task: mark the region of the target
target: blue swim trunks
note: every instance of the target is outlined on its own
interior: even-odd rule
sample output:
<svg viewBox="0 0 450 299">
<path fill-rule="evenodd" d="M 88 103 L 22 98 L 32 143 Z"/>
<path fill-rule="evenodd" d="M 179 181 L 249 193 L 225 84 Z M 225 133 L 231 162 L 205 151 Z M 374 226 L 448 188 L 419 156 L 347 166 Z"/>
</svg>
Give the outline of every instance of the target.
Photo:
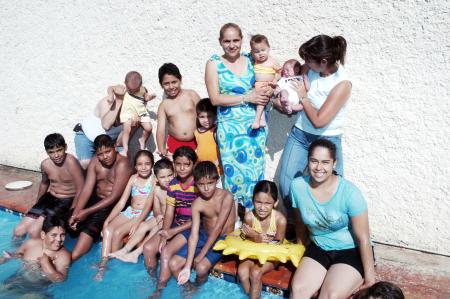
<svg viewBox="0 0 450 299">
<path fill-rule="evenodd" d="M 211 264 L 213 266 L 221 259 L 222 255 L 222 251 L 215 251 L 213 250 L 214 244 L 213 244 L 206 254 L 205 256 Z M 203 227 L 200 227 L 199 233 L 199 237 L 195 253 L 196 257 L 200 252 L 204 246 L 208 239 L 208 235 L 206 231 L 205 231 Z M 179 253 L 175 254 L 181 257 L 186 258 L 188 253 L 188 244 L 186 244 L 177 252 Z M 189 237 L 191 230 L 189 229 L 182 232 L 181 233 L 185 238 L 188 241 Z M 216 241 L 225 239 L 225 236 L 219 236 Z"/>
</svg>

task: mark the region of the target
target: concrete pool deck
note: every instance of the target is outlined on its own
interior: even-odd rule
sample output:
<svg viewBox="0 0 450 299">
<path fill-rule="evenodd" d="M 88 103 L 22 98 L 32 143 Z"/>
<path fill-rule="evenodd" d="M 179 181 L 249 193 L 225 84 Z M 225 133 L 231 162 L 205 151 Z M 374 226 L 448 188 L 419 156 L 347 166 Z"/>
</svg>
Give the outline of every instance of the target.
<svg viewBox="0 0 450 299">
<path fill-rule="evenodd" d="M 385 280 L 390 281 L 400 286 L 407 298 L 444 299 L 450 299 L 450 257 L 413 250 L 380 244 L 376 244 L 375 249 L 375 254 L 377 261 L 376 271 L 377 275 L 377 280 Z M 39 172 L 32 171 L 0 165 L 0 206 L 12 210 L 23 213 L 27 211 L 35 202 L 41 176 Z M 4 188 L 5 184 L 18 180 L 28 180 L 33 182 L 33 186 L 25 190 L 15 191 L 9 191 Z"/>
</svg>

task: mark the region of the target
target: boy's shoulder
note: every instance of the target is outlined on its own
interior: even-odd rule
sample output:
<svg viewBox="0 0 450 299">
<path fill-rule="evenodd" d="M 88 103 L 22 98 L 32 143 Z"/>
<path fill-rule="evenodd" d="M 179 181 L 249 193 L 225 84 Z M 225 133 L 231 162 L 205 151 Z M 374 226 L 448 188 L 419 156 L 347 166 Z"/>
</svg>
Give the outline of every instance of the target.
<svg viewBox="0 0 450 299">
<path fill-rule="evenodd" d="M 58 249 L 57 256 L 56 258 L 62 260 L 71 260 L 71 255 L 69 251 L 63 246 L 59 251 Z"/>
</svg>

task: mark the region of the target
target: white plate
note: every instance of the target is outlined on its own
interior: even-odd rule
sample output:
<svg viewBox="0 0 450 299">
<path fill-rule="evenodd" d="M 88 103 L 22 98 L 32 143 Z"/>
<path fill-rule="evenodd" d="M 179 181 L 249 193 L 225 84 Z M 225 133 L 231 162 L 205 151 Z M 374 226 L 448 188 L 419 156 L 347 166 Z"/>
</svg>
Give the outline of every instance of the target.
<svg viewBox="0 0 450 299">
<path fill-rule="evenodd" d="M 32 182 L 30 181 L 13 181 L 15 182 L 11 182 L 5 185 L 5 189 L 8 190 L 12 191 L 21 190 L 28 188 L 32 186 Z"/>
</svg>

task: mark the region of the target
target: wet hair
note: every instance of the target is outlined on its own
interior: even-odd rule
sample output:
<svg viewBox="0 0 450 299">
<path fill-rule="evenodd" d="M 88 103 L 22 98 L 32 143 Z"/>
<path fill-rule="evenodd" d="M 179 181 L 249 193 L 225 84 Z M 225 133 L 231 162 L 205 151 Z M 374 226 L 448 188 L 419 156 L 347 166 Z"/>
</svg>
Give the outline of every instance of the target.
<svg viewBox="0 0 450 299">
<path fill-rule="evenodd" d="M 396 285 L 392 283 L 384 281 L 380 281 L 368 288 L 360 291 L 355 295 L 354 299 L 405 299 L 404 295 L 401 289 Z"/>
<path fill-rule="evenodd" d="M 241 28 L 236 24 L 234 23 L 225 23 L 221 28 L 219 34 L 219 41 L 222 41 L 223 38 L 226 30 L 230 28 L 232 28 L 238 31 L 240 38 L 242 39 L 243 37 Z"/>
<path fill-rule="evenodd" d="M 65 139 L 64 138 L 61 134 L 57 133 L 53 133 L 48 135 L 47 135 L 44 140 L 44 147 L 46 151 L 50 149 L 61 147 L 65 147 L 66 145 Z"/>
<path fill-rule="evenodd" d="M 164 63 L 159 69 L 158 73 L 159 83 L 162 84 L 163 79 L 165 75 L 171 75 L 177 78 L 181 81 L 182 80 L 182 76 L 179 69 L 175 64 L 171 63 Z"/>
<path fill-rule="evenodd" d="M 54 215 L 47 215 L 43 223 L 42 230 L 45 233 L 47 233 L 55 227 L 61 227 L 65 229 L 66 230 L 65 224 L 66 224 L 62 217 L 59 215 L 55 213 Z"/>
<path fill-rule="evenodd" d="M 336 145 L 331 141 L 326 139 L 320 138 L 311 143 L 308 150 L 308 159 L 310 158 L 314 150 L 318 147 L 322 147 L 328 149 L 330 155 L 333 161 L 336 161 Z"/>
<path fill-rule="evenodd" d="M 198 158 L 197 155 L 193 149 L 187 146 L 182 146 L 175 150 L 175 151 L 173 155 L 173 161 L 174 161 L 179 157 L 185 157 L 191 161 L 195 164 L 196 163 Z"/>
<path fill-rule="evenodd" d="M 217 114 L 217 108 L 214 106 L 212 104 L 209 98 L 203 98 L 197 103 L 196 108 L 197 115 L 202 112 L 212 113 L 215 117 Z"/>
<path fill-rule="evenodd" d="M 270 47 L 269 41 L 268 40 L 266 36 L 259 34 L 255 34 L 257 35 L 253 35 L 250 40 L 250 46 L 252 46 L 256 44 L 264 43 L 267 44 L 268 47 Z"/>
<path fill-rule="evenodd" d="M 127 73 L 125 79 L 125 84 L 127 87 L 127 88 L 129 87 L 127 83 L 131 81 L 138 80 L 139 84 L 139 88 L 142 84 L 142 78 L 141 74 L 136 71 L 131 71 Z"/>
<path fill-rule="evenodd" d="M 295 74 L 298 75 L 300 73 L 301 69 L 301 64 L 298 60 L 294 59 L 290 59 L 286 61 L 285 61 L 282 67 L 283 71 L 285 68 L 285 66 L 292 64 L 294 64 L 294 66 L 293 66 Z"/>
<path fill-rule="evenodd" d="M 111 137 L 105 134 L 103 134 L 98 136 L 94 139 L 93 146 L 95 151 L 96 151 L 102 147 L 115 147 L 115 143 Z"/>
<path fill-rule="evenodd" d="M 217 168 L 215 164 L 209 161 L 203 161 L 196 165 L 196 166 L 193 171 L 194 181 L 197 182 L 202 178 L 207 178 L 216 180 L 219 179 L 219 176 Z"/>
<path fill-rule="evenodd" d="M 300 57 L 304 60 L 313 60 L 319 64 L 323 59 L 327 59 L 328 65 L 332 65 L 338 61 L 344 66 L 347 44 L 347 43 L 344 37 L 340 36 L 331 37 L 327 35 L 317 35 L 301 45 L 299 49 L 299 53 Z"/>
<path fill-rule="evenodd" d="M 172 170 L 173 173 L 174 171 L 173 163 L 170 160 L 166 158 L 162 158 L 154 164 L 153 170 L 155 175 L 156 175 L 160 172 L 159 171 L 164 169 L 168 169 Z"/>
<path fill-rule="evenodd" d="M 153 167 L 154 163 L 154 157 L 152 153 L 150 151 L 146 150 L 139 150 L 136 154 L 136 155 L 134 159 L 134 165 L 136 165 L 138 158 L 142 156 L 147 156 L 151 161 L 151 167 Z"/>
<path fill-rule="evenodd" d="M 257 183 L 256 184 L 253 191 L 253 199 L 252 197 L 253 201 L 257 193 L 265 193 L 269 194 L 273 198 L 275 202 L 278 200 L 278 189 L 275 183 L 267 180 L 262 180 Z"/>
</svg>

